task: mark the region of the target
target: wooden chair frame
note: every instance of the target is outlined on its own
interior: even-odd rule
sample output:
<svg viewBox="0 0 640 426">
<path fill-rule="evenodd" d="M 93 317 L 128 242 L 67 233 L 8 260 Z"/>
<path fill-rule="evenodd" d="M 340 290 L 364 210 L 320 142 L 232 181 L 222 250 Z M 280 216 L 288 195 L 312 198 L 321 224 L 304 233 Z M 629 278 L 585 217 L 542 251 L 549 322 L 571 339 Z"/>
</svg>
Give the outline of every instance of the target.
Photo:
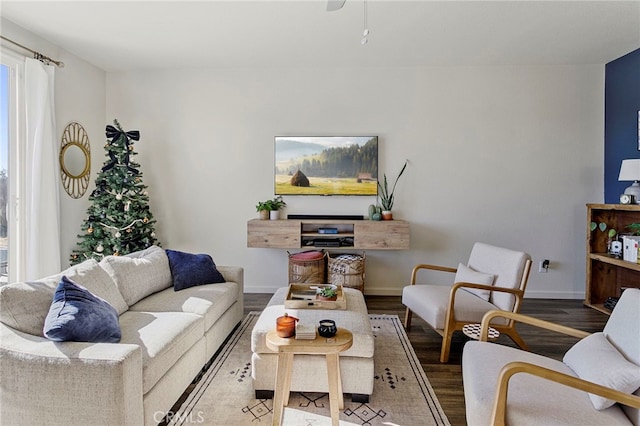
<svg viewBox="0 0 640 426">
<path fill-rule="evenodd" d="M 519 313 L 523 300 L 525 290 L 530 272 L 532 261 L 527 259 L 521 279 L 518 288 L 508 288 L 464 282 L 455 283 L 451 288 L 445 321 L 445 325 L 444 329 L 433 329 L 444 338 L 441 349 L 440 362 L 445 363 L 449 360 L 451 340 L 454 332 L 462 330 L 463 326 L 474 322 L 456 320 L 454 310 L 456 293 L 459 289 L 468 288 L 484 289 L 494 292 L 501 292 L 513 294 L 515 297 L 514 305 L 511 312 Z M 506 335 L 522 349 L 528 350 L 528 347 L 515 328 L 515 321 L 508 319 L 507 324 L 496 324 L 492 325 L 493 328 Z M 417 274 L 420 270 L 425 269 L 443 272 L 456 273 L 458 268 L 427 264 L 419 264 L 414 267 L 411 276 L 411 285 L 416 285 Z M 407 307 L 405 317 L 405 328 L 409 330 L 412 318 L 412 311 Z"/>
<path fill-rule="evenodd" d="M 530 363 L 517 361 L 508 363 L 501 369 L 498 380 L 492 412 L 491 424 L 495 426 L 505 426 L 506 420 L 507 400 L 509 381 L 515 374 L 523 373 L 532 375 L 580 390 L 601 396 L 632 407 L 640 409 L 640 397 L 622 392 L 591 382 Z M 483 318 L 481 325 L 480 341 L 487 341 L 490 322 L 493 318 L 501 317 L 514 321 L 526 323 L 530 325 L 579 338 L 588 337 L 591 333 L 516 313 L 495 310 L 487 313 Z"/>
</svg>

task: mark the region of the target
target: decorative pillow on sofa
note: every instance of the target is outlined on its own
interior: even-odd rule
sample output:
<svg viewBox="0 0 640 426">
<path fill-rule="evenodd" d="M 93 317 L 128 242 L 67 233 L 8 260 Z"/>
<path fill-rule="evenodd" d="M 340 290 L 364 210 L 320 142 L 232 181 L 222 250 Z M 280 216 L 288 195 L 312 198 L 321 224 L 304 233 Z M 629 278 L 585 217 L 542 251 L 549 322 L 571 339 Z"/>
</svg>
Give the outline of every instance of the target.
<svg viewBox="0 0 640 426">
<path fill-rule="evenodd" d="M 205 284 L 222 283 L 226 281 L 222 275 L 216 268 L 216 266 L 211 256 L 207 254 L 194 254 L 173 250 L 166 249 L 173 280 L 174 292 L 191 287 Z"/>
<path fill-rule="evenodd" d="M 640 386 L 640 367 L 630 362 L 610 343 L 602 331 L 591 335 L 579 341 L 564 355 L 563 362 L 569 367 L 582 379 L 623 392 L 630 394 L 636 391 Z M 593 394 L 589 393 L 589 397 L 596 410 L 603 410 L 613 405 L 615 401 Z"/>
<path fill-rule="evenodd" d="M 171 273 L 166 253 L 162 248 L 154 245 L 145 249 L 122 256 L 110 255 L 101 260 L 100 265 L 111 276 L 128 306 L 133 305 L 140 300 L 150 295 L 171 287 Z"/>
<path fill-rule="evenodd" d="M 19 331 L 36 336 L 43 337 L 43 329 L 45 321 L 56 287 L 45 282 L 38 281 L 34 282 L 29 282 L 11 283 L 0 286 L 0 322 Z"/>
<path fill-rule="evenodd" d="M 111 277 L 100 265 L 95 259 L 89 259 L 81 263 L 73 266 L 62 272 L 57 278 L 55 285 L 59 282 L 62 276 L 66 276 L 71 281 L 82 286 L 95 295 L 103 299 L 116 309 L 118 316 L 128 310 L 128 306 L 118 289 L 116 284 Z"/>
<path fill-rule="evenodd" d="M 454 283 L 464 282 L 487 285 L 493 285 L 495 275 L 479 272 L 459 262 Z M 476 295 L 486 301 L 489 300 L 491 292 L 488 290 L 472 288 L 462 288 L 465 290 Z"/>
<path fill-rule="evenodd" d="M 121 331 L 116 310 L 106 301 L 94 295 L 85 288 L 73 282 L 65 276 L 63 276 L 55 292 L 49 312 L 45 320 L 44 334 L 49 340 L 58 341 L 98 342 L 117 343 L 121 338 Z"/>
</svg>

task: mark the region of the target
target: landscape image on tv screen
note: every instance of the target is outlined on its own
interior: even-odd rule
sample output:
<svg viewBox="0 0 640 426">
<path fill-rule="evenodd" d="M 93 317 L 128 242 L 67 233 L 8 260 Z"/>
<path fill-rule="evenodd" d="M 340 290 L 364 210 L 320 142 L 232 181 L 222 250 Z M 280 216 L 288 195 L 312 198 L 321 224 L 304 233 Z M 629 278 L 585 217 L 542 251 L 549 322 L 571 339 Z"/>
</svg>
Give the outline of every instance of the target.
<svg viewBox="0 0 640 426">
<path fill-rule="evenodd" d="M 377 195 L 378 157 L 378 136 L 356 136 L 304 137 L 282 136 L 275 138 L 275 195 Z"/>
</svg>

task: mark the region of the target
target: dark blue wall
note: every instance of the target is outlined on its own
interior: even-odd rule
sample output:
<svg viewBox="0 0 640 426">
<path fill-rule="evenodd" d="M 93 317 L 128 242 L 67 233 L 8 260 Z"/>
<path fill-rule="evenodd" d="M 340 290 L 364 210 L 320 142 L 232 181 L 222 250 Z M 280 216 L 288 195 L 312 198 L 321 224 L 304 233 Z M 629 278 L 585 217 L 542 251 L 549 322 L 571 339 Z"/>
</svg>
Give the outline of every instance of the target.
<svg viewBox="0 0 640 426">
<path fill-rule="evenodd" d="M 618 177 L 621 163 L 623 159 L 640 158 L 640 150 L 638 150 L 638 111 L 640 111 L 640 48 L 605 65 L 605 140 L 604 163 L 604 187 L 605 203 L 619 203 L 619 196 L 632 182 L 619 182 Z"/>
</svg>

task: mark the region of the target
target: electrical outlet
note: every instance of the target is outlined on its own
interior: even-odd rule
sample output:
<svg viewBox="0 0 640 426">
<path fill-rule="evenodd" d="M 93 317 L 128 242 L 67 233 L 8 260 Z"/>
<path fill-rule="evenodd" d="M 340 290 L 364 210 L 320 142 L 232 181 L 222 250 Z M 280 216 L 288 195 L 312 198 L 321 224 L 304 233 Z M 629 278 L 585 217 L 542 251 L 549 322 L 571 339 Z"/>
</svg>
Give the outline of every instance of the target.
<svg viewBox="0 0 640 426">
<path fill-rule="evenodd" d="M 551 262 L 547 259 L 544 259 L 539 262 L 539 273 L 547 273 L 549 268 L 549 263 Z"/>
</svg>

